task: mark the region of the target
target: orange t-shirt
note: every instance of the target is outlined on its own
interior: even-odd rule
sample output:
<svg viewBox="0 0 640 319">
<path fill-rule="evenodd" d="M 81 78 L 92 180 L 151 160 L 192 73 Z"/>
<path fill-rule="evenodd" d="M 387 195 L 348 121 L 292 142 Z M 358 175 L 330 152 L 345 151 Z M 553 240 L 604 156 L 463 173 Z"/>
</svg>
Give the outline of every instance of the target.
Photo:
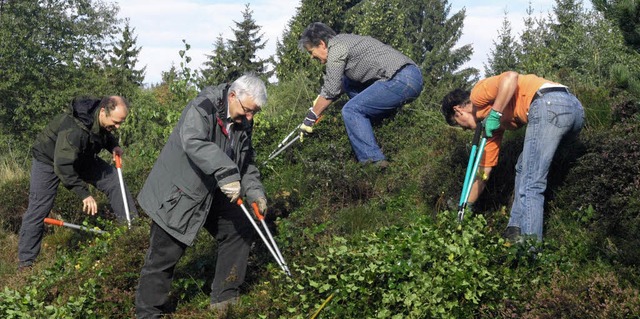
<svg viewBox="0 0 640 319">
<path fill-rule="evenodd" d="M 493 137 L 488 139 L 485 148 L 485 152 L 480 164 L 482 167 L 493 167 L 497 165 L 500 146 L 505 129 L 511 130 L 515 130 L 527 124 L 528 120 L 528 112 L 530 104 L 538 89 L 545 83 L 552 83 L 552 82 L 532 74 L 526 75 L 519 74 L 517 81 L 517 87 L 512 98 L 505 107 L 502 112 L 501 125 L 499 129 L 493 133 Z M 499 75 L 487 78 L 481 80 L 475 85 L 470 94 L 470 99 L 477 110 L 476 115 L 478 120 L 482 120 L 488 116 L 498 93 L 498 88 L 502 78 L 507 74 L 506 72 Z"/>
</svg>

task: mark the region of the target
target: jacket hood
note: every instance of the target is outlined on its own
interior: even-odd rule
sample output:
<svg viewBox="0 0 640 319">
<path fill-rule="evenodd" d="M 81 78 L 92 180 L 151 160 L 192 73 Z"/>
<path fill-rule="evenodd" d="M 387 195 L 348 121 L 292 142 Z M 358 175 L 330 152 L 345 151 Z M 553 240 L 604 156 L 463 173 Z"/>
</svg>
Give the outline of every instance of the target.
<svg viewBox="0 0 640 319">
<path fill-rule="evenodd" d="M 93 125 L 95 119 L 94 114 L 100 103 L 100 100 L 88 97 L 78 97 L 73 100 L 71 104 L 72 113 L 74 117 L 78 119 L 89 128 Z"/>
</svg>

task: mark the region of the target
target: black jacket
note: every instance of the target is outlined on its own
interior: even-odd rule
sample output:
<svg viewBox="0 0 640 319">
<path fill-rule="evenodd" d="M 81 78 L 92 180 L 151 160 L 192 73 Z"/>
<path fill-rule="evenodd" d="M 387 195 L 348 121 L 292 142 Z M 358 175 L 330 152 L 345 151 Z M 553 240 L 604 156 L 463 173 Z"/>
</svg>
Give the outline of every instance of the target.
<svg viewBox="0 0 640 319">
<path fill-rule="evenodd" d="M 73 100 L 68 111 L 55 117 L 51 121 L 37 137 L 32 148 L 32 156 L 37 160 L 46 164 L 52 165 L 56 174 L 60 179 L 63 185 L 74 192 L 83 199 L 90 195 L 87 185 L 80 177 L 76 169 L 80 165 L 85 166 L 96 160 L 97 155 L 103 148 L 112 153 L 114 147 L 118 146 L 117 140 L 111 133 L 100 127 L 98 119 L 100 100 L 82 97 Z"/>
</svg>

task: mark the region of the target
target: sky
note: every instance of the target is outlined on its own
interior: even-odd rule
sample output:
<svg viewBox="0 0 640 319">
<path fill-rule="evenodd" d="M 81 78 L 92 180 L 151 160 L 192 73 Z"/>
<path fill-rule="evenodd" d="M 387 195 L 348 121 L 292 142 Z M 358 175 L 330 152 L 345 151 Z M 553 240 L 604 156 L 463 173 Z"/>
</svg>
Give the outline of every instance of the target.
<svg viewBox="0 0 640 319">
<path fill-rule="evenodd" d="M 145 84 L 161 83 L 161 72 L 169 70 L 172 64 L 178 67 L 180 62 L 178 51 L 184 49 L 183 38 L 191 47 L 187 54 L 192 60 L 189 65 L 192 69 L 200 69 L 207 57 L 214 49 L 213 44 L 220 34 L 225 39 L 233 38 L 232 31 L 236 23 L 243 20 L 242 12 L 248 2 L 253 13 L 252 17 L 261 28 L 262 40 L 267 40 L 266 49 L 257 52 L 262 59 L 275 54 L 276 44 L 281 38 L 289 20 L 294 16 L 301 0 L 153 0 L 116 0 L 120 10 L 119 18 L 128 18 L 137 38 L 137 46 L 142 48 L 139 57 L 138 68 L 146 67 Z M 515 37 L 523 31 L 527 8 L 531 1 L 535 16 L 541 16 L 552 10 L 554 0 L 450 0 L 452 14 L 466 8 L 463 34 L 458 45 L 472 44 L 474 51 L 472 58 L 465 66 L 478 68 L 483 74 L 484 64 L 501 27 L 506 9 L 512 28 L 512 33 Z"/>
</svg>

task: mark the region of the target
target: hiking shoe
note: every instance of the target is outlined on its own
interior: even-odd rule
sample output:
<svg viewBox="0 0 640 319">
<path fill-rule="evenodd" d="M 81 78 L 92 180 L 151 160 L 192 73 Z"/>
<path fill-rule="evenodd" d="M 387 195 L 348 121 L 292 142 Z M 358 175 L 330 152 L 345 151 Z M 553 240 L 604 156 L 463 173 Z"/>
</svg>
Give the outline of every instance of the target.
<svg viewBox="0 0 640 319">
<path fill-rule="evenodd" d="M 19 274 L 21 272 L 29 272 L 33 269 L 33 265 L 31 264 L 27 264 L 29 265 L 19 265 L 17 270 L 18 270 Z"/>
<path fill-rule="evenodd" d="M 511 242 L 517 243 L 521 236 L 521 230 L 519 227 L 515 226 L 508 226 L 502 234 L 502 237 L 506 239 Z"/>
<path fill-rule="evenodd" d="M 239 300 L 240 299 L 236 297 L 234 298 L 228 299 L 224 301 L 210 304 L 209 309 L 213 311 L 219 316 L 226 316 L 227 312 L 228 312 L 230 307 L 233 305 L 237 304 Z"/>
<path fill-rule="evenodd" d="M 373 166 L 379 169 L 383 170 L 389 167 L 390 165 L 390 163 L 386 160 L 381 160 L 379 161 L 373 162 Z"/>
</svg>

